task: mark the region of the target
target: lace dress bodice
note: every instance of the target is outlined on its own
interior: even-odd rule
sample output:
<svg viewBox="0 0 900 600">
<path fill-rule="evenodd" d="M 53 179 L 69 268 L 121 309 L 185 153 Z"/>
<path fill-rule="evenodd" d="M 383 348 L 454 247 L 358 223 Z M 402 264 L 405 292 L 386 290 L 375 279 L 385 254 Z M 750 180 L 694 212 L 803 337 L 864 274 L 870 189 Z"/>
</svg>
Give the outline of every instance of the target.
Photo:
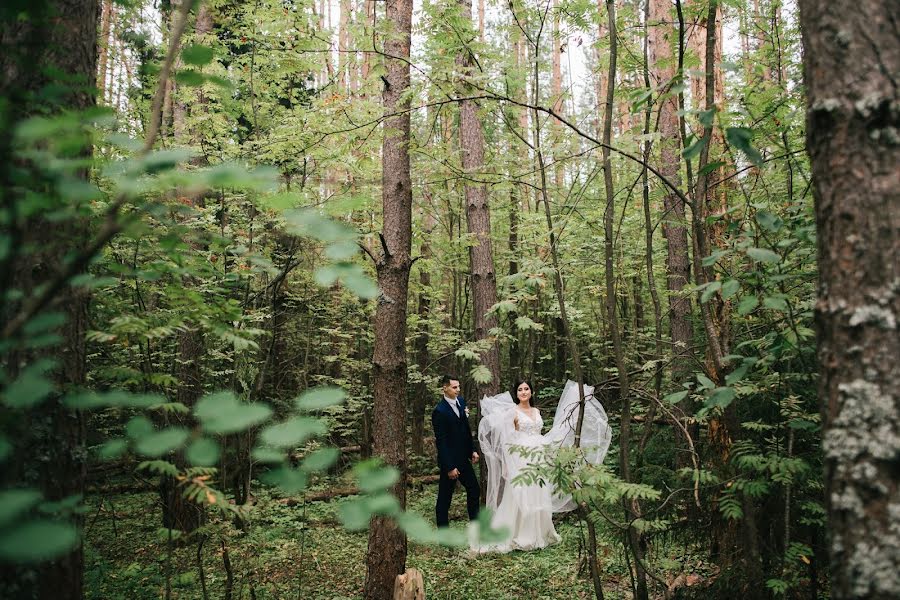
<svg viewBox="0 0 900 600">
<path fill-rule="evenodd" d="M 527 414 L 523 411 L 516 409 L 518 420 L 518 430 L 521 435 L 540 435 L 542 431 L 543 421 L 539 413 L 537 413 L 534 409 L 530 409 L 534 416 Z"/>
</svg>

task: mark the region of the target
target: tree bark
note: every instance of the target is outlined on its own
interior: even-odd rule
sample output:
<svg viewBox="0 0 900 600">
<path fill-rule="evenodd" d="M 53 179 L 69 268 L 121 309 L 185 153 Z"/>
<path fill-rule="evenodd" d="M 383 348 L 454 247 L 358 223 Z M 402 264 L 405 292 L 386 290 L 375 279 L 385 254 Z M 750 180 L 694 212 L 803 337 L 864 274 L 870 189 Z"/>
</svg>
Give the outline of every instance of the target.
<svg viewBox="0 0 900 600">
<path fill-rule="evenodd" d="M 11 287 L 24 292 L 26 300 L 36 287 L 56 277 L 70 249 L 87 235 L 89 224 L 80 219 L 50 225 L 39 216 L 25 217 L 19 214 L 23 184 L 12 185 L 12 168 L 22 173 L 23 162 L 12 159 L 11 133 L 16 124 L 39 110 L 43 114 L 90 109 L 96 104 L 95 85 L 97 81 L 99 0 L 61 0 L 24 5 L 11 15 L 4 10 L 0 26 L 0 96 L 7 102 L 0 118 L 0 180 L 3 208 L 9 219 L 4 223 L 12 251 L 0 262 L 0 288 L 6 293 Z M 14 428 L 16 452 L 3 466 L 11 468 L 1 476 L 4 484 L 39 488 L 47 501 L 57 501 L 75 495 L 83 495 L 86 475 L 84 416 L 63 406 L 55 396 L 25 414 L 9 415 L 5 409 L 0 417 Z M 50 307 L 64 314 L 67 322 L 56 330 L 62 339 L 60 346 L 41 351 L 13 349 L 5 359 L 7 374 L 14 377 L 21 365 L 43 357 L 54 357 L 58 364 L 53 376 L 59 388 L 76 388 L 85 384 L 87 311 L 90 295 L 82 288 L 68 288 Z M 80 545 L 70 553 L 32 569 L 5 568 L 0 576 L 0 596 L 8 584 L 16 598 L 77 599 L 83 597 L 83 553 Z M 48 66 L 73 78 L 74 84 L 46 104 L 41 99 L 40 89 L 59 82 L 48 75 Z M 5 298 L 0 303 L 0 322 L 4 323 L 15 311 Z M 93 151 L 88 144 L 77 151 L 87 159 Z M 86 168 L 77 175 L 87 180 L 89 175 Z M 36 249 L 30 254 L 22 254 L 28 246 Z M 75 515 L 76 526 L 83 522 Z"/>
<path fill-rule="evenodd" d="M 387 0 L 386 17 L 393 31 L 385 40 L 385 82 L 382 97 L 385 119 L 382 155 L 383 250 L 376 265 L 379 290 L 374 327 L 375 342 L 373 368 L 374 453 L 386 463 L 400 469 L 401 476 L 392 491 L 404 508 L 406 499 L 406 429 L 407 365 L 405 344 L 407 325 L 408 282 L 411 264 L 412 195 L 409 152 L 410 132 L 409 98 L 410 76 L 409 62 L 412 18 L 412 0 Z M 393 521 L 383 517 L 375 517 L 371 523 L 366 560 L 367 568 L 364 592 L 366 600 L 391 600 L 396 576 L 404 572 L 407 553 L 407 536 Z"/>
<path fill-rule="evenodd" d="M 493 261 L 490 218 L 486 185 L 475 180 L 481 177 L 484 164 L 484 140 L 483 129 L 477 113 L 477 106 L 473 100 L 462 100 L 459 105 L 460 115 L 459 134 L 462 169 L 466 174 L 465 185 L 466 215 L 469 234 L 474 236 L 476 244 L 470 247 L 471 279 L 476 340 L 490 340 L 490 346 L 481 356 L 481 362 L 491 373 L 491 382 L 479 383 L 479 395 L 493 395 L 499 392 L 501 383 L 499 346 L 490 331 L 499 325 L 496 315 L 487 313 L 497 302 L 496 280 Z M 473 72 L 475 63 L 471 48 L 467 46 L 462 48 L 456 60 L 460 73 L 460 84 L 464 98 L 471 95 L 472 87 L 466 80 Z M 459 0 L 462 17 L 472 23 L 472 0 Z"/>
<path fill-rule="evenodd" d="M 677 37 L 672 26 L 672 4 L 667 0 L 650 0 L 649 5 L 649 33 L 648 46 L 652 83 L 658 91 L 659 171 L 675 185 L 680 185 L 680 138 L 677 96 L 672 90 L 680 75 L 676 71 L 674 47 Z M 666 267 L 669 310 L 669 327 L 673 367 L 672 382 L 678 385 L 690 376 L 693 339 L 690 296 L 683 292 L 690 279 L 690 262 L 684 201 L 665 187 L 663 206 L 665 214 L 662 223 L 663 235 L 667 243 Z M 692 402 L 687 398 L 678 405 L 683 415 L 693 414 Z M 685 452 L 677 452 L 675 465 L 686 466 Z M 682 435 L 679 428 L 675 428 L 678 436 Z"/>
<path fill-rule="evenodd" d="M 178 335 L 177 361 L 176 370 L 178 382 L 176 401 L 188 407 L 193 407 L 203 394 L 204 388 L 203 360 L 205 355 L 205 337 L 201 324 L 188 316 L 185 327 Z M 162 506 L 162 527 L 190 532 L 205 524 L 206 516 L 204 507 L 185 498 L 182 487 L 175 478 L 162 475 L 159 488 Z M 195 26 L 195 38 L 199 44 L 203 42 L 203 37 L 212 33 L 214 21 L 211 10 L 207 4 L 201 4 L 197 11 Z M 182 122 L 173 127 L 176 144 L 185 145 L 192 143 L 197 146 L 201 145 L 200 132 L 192 141 L 186 122 Z M 185 119 L 189 109 L 184 100 L 176 95 L 173 99 L 173 112 L 181 119 Z M 207 101 L 201 89 L 198 89 L 198 97 L 191 111 L 196 113 L 206 110 Z M 176 415 L 175 420 L 178 424 L 190 427 L 195 424 L 191 415 Z M 182 285 L 186 288 L 196 287 L 198 280 L 194 276 L 186 275 L 182 278 Z M 188 466 L 184 456 L 175 456 L 174 463 L 183 469 Z M 201 153 L 193 162 L 198 166 L 206 165 L 206 159 Z M 195 208 L 200 199 L 188 194 L 190 207 Z M 201 249 L 195 241 L 188 241 L 192 252 L 197 252 Z"/>
<path fill-rule="evenodd" d="M 432 215 L 426 209 L 423 219 L 424 232 L 420 249 L 420 256 L 423 260 L 419 264 L 419 283 L 421 287 L 418 300 L 418 319 L 419 331 L 415 341 L 416 360 L 422 380 L 418 385 L 412 399 L 412 406 L 411 449 L 413 453 L 420 456 L 425 453 L 424 442 L 424 435 L 426 404 L 426 400 L 431 397 L 425 377 L 429 362 L 428 342 L 430 337 L 428 321 L 430 314 L 431 275 L 428 269 L 427 259 L 431 257 L 431 251 L 429 241 L 434 224 Z"/>
<path fill-rule="evenodd" d="M 900 71 L 900 10 L 896 3 L 873 0 L 839 1 L 823 4 L 810 0 L 799 1 L 807 101 L 807 147 L 811 157 L 818 238 L 819 282 L 816 315 L 827 508 L 831 535 L 832 598 L 900 598 L 900 434 L 900 336 L 896 335 L 900 311 L 900 144 L 900 99 L 897 76 Z"/>
<path fill-rule="evenodd" d="M 606 4 L 610 37 L 610 53 L 606 102 L 606 110 L 604 114 L 603 137 L 604 146 L 602 151 L 606 205 L 604 215 L 604 239 L 606 310 L 612 340 L 619 387 L 619 396 L 622 404 L 619 435 L 620 457 L 620 475 L 624 481 L 631 483 L 630 456 L 630 443 L 631 409 L 629 388 L 630 384 L 618 320 L 614 266 L 614 233 L 613 226 L 615 207 L 615 196 L 610 151 L 612 124 L 612 108 L 614 100 L 617 58 L 616 15 L 615 0 L 607 0 Z M 630 526 L 626 533 L 631 551 L 635 557 L 636 585 L 636 598 L 647 600 L 648 594 L 643 559 L 642 541 L 639 532 Z M 641 513 L 637 499 L 625 501 L 625 508 L 629 519 L 639 518 Z"/>
<path fill-rule="evenodd" d="M 108 73 L 107 65 L 110 52 L 110 35 L 111 23 L 113 16 L 113 0 L 104 0 L 103 5 L 101 19 L 100 46 L 99 62 L 97 76 L 98 101 L 104 105 L 106 102 L 106 97 Z"/>
<path fill-rule="evenodd" d="M 350 36 L 351 0 L 340 0 L 340 11 L 338 45 L 338 82 L 341 92 L 347 93 L 350 89 L 351 83 L 354 78 L 351 72 L 353 60 L 350 51 Z"/>
</svg>

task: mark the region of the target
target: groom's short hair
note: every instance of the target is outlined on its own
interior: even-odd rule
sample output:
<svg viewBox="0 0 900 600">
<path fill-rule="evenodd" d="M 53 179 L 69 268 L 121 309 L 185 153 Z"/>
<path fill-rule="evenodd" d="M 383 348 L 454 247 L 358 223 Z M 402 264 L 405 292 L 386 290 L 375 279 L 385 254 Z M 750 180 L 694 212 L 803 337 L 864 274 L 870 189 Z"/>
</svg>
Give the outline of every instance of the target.
<svg viewBox="0 0 900 600">
<path fill-rule="evenodd" d="M 452 374 L 444 374 L 440 381 L 442 387 L 449 385 L 452 380 L 459 381 L 458 377 Z"/>
</svg>

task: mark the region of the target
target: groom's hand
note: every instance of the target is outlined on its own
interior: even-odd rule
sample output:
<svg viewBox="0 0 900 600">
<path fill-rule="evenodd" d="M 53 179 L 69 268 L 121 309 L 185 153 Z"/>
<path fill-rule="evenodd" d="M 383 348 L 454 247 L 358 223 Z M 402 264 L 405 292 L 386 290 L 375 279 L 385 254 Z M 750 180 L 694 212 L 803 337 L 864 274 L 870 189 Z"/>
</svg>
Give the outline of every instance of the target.
<svg viewBox="0 0 900 600">
<path fill-rule="evenodd" d="M 473 452 L 472 454 L 472 458 L 471 459 L 473 463 L 478 463 L 479 459 L 479 455 L 477 452 Z"/>
<path fill-rule="evenodd" d="M 459 475 L 459 469 L 455 468 L 448 473 L 448 477 L 452 480 L 458 479 Z"/>
</svg>

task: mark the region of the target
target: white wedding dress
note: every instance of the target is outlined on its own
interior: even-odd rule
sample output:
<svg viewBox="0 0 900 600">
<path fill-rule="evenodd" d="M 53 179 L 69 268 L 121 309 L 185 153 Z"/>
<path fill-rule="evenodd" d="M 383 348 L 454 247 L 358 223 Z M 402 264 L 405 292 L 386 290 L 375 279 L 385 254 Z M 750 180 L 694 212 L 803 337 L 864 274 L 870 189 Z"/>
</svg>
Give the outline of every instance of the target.
<svg viewBox="0 0 900 600">
<path fill-rule="evenodd" d="M 526 412 L 516 407 L 509 392 L 496 396 L 483 398 L 481 404 L 482 417 L 479 426 L 479 439 L 483 456 L 488 468 L 486 506 L 492 510 L 491 529 L 506 528 L 510 535 L 506 541 L 486 544 L 473 541 L 470 546 L 477 552 L 503 552 L 543 548 L 561 541 L 552 522 L 553 513 L 571 510 L 576 507 L 570 496 L 558 493 L 548 481 L 512 481 L 533 462 L 552 460 L 553 449 L 573 446 L 578 416 L 579 394 L 576 382 L 568 381 L 559 402 L 551 429 L 542 436 L 543 420 L 539 412 L 533 408 Z M 611 434 L 606 414 L 599 402 L 593 398 L 593 387 L 584 386 L 586 401 L 581 443 L 584 460 L 596 465 L 603 460 L 610 444 Z M 518 418 L 518 430 L 514 424 Z"/>
</svg>

